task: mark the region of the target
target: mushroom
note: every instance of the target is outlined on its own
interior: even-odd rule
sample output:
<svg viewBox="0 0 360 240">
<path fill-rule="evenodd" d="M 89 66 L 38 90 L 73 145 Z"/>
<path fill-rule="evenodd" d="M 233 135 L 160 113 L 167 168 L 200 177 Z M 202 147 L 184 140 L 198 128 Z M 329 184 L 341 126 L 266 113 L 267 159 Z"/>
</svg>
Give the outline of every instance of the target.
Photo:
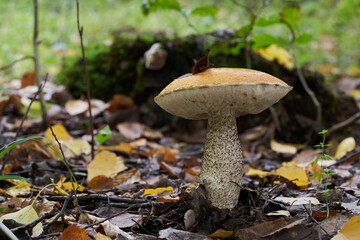
<svg viewBox="0 0 360 240">
<path fill-rule="evenodd" d="M 174 115 L 187 119 L 195 120 L 208 119 L 205 147 L 201 169 L 200 178 L 206 189 L 212 206 L 221 209 L 233 209 L 237 204 L 241 186 L 243 162 L 242 153 L 237 131 L 236 118 L 248 114 L 257 114 L 276 103 L 293 88 L 277 78 L 265 73 L 253 70 L 233 68 L 211 68 L 194 75 L 187 74 L 173 81 L 155 97 L 155 102 L 166 111 Z"/>
</svg>

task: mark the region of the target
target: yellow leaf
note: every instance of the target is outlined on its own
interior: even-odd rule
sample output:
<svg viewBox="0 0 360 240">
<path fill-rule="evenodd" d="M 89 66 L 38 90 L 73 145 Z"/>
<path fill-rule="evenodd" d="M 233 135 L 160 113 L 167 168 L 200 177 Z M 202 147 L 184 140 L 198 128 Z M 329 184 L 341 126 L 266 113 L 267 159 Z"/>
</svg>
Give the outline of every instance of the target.
<svg viewBox="0 0 360 240">
<path fill-rule="evenodd" d="M 167 187 L 165 188 L 148 189 L 145 189 L 144 194 L 147 195 L 152 195 L 160 193 L 167 191 L 173 191 L 173 188 L 171 187 Z"/>
<path fill-rule="evenodd" d="M 65 191 L 69 191 L 73 190 L 73 187 L 71 182 L 64 182 L 62 186 Z M 74 188 L 75 186 L 76 190 L 81 191 L 85 189 L 85 187 L 81 185 L 76 185 L 78 184 L 74 183 Z"/>
<path fill-rule="evenodd" d="M 270 173 L 268 172 L 267 172 L 257 169 L 250 168 L 248 172 L 244 175 L 251 177 L 263 177 L 268 175 Z"/>
<path fill-rule="evenodd" d="M 100 146 L 95 149 L 103 151 L 106 150 L 116 150 L 132 154 L 134 154 L 139 153 L 133 149 L 137 147 L 126 143 L 120 143 L 119 145 L 111 146 Z"/>
<path fill-rule="evenodd" d="M 107 236 L 100 233 L 95 232 L 93 235 L 95 239 L 96 240 L 111 240 L 111 238 Z"/>
<path fill-rule="evenodd" d="M 14 186 L 7 189 L 6 188 L 6 193 L 13 197 L 14 197 L 25 194 L 30 193 L 30 185 L 25 180 L 21 180 Z"/>
<path fill-rule="evenodd" d="M 60 124 L 55 124 L 57 125 L 52 126 L 52 128 L 58 140 L 67 141 L 71 139 L 72 139 L 71 135 L 70 135 L 64 127 L 64 126 Z M 55 138 L 54 138 L 50 129 L 49 127 L 45 132 L 44 134 L 44 138 L 45 137 L 51 140 L 51 141 L 55 141 Z"/>
<path fill-rule="evenodd" d="M 346 155 L 346 153 L 351 151 L 355 149 L 356 145 L 355 139 L 353 137 L 349 137 L 349 138 L 344 139 L 339 145 L 336 152 L 335 157 L 335 159 L 339 159 Z"/>
<path fill-rule="evenodd" d="M 221 229 L 218 229 L 217 231 L 208 236 L 208 237 L 213 238 L 227 238 L 233 236 L 237 237 L 237 236 L 233 231 L 229 231 Z"/>
<path fill-rule="evenodd" d="M 32 205 L 29 205 L 20 210 L 16 212 L 7 214 L 2 216 L 0 219 L 1 222 L 6 219 L 11 219 L 19 223 L 26 224 L 30 223 L 37 219 L 39 217 L 38 216 L 35 210 Z M 40 235 L 42 233 L 43 229 L 41 223 L 38 223 L 33 229 L 33 233 L 32 237 L 36 237 Z"/>
<path fill-rule="evenodd" d="M 332 240 L 358 240 L 360 235 L 360 217 L 359 215 L 351 218 L 342 228 L 335 237 L 332 238 Z"/>
<path fill-rule="evenodd" d="M 275 171 L 271 172 L 272 175 L 277 175 L 285 178 L 289 180 L 291 180 L 298 179 L 292 182 L 298 186 L 298 187 L 303 188 L 307 187 L 309 185 L 308 178 L 304 169 L 303 168 L 291 165 L 289 166 L 285 166 L 281 167 Z"/>
<path fill-rule="evenodd" d="M 71 156 L 89 155 L 91 152 L 91 146 L 87 141 L 79 139 L 75 140 L 70 143 Z"/>
<path fill-rule="evenodd" d="M 261 56 L 270 61 L 277 60 L 279 64 L 283 65 L 284 66 L 289 69 L 293 69 L 294 65 L 293 60 L 291 56 L 285 49 L 278 46 L 274 44 L 271 45 L 265 48 L 258 49 L 257 51 Z"/>
<path fill-rule="evenodd" d="M 112 177 L 116 175 L 117 173 L 127 169 L 121 157 L 117 157 L 116 154 L 108 151 L 102 151 L 96 155 L 93 161 L 87 166 L 88 174 L 87 180 L 89 183 L 91 179 L 99 175 L 104 175 L 107 177 Z"/>
<path fill-rule="evenodd" d="M 276 152 L 290 154 L 294 154 L 298 151 L 297 150 L 296 146 L 290 144 L 280 143 L 274 140 L 271 140 L 270 145 L 271 149 Z"/>
</svg>

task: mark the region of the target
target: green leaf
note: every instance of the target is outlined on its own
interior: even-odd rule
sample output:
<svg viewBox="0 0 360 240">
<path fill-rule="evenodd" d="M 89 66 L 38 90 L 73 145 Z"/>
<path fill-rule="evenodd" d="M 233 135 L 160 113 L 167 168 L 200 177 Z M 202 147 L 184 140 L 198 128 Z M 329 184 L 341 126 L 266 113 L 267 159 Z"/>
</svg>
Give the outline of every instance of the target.
<svg viewBox="0 0 360 240">
<path fill-rule="evenodd" d="M 314 174 L 316 173 L 312 174 L 311 174 L 309 178 L 310 180 L 317 176 L 319 174 Z"/>
<path fill-rule="evenodd" d="M 112 133 L 110 128 L 109 125 L 107 125 L 102 129 L 100 130 L 96 137 L 96 139 L 99 143 L 100 145 L 112 137 Z"/>
<path fill-rule="evenodd" d="M 253 49 L 258 49 L 264 47 L 266 47 L 272 44 L 281 45 L 283 45 L 283 42 L 280 40 L 276 38 L 269 34 L 261 34 L 263 35 L 258 35 L 254 36 L 253 41 L 253 46 L 252 44 Z"/>
<path fill-rule="evenodd" d="M 144 14 L 147 15 L 161 9 L 164 10 L 170 10 L 181 11 L 181 7 L 178 1 L 176 0 L 146 0 L 142 1 L 142 9 Z"/>
<path fill-rule="evenodd" d="M 260 18 L 256 21 L 255 26 L 260 27 L 266 27 L 274 24 L 278 24 L 281 23 L 281 20 L 279 16 L 271 16 L 267 18 Z"/>
<path fill-rule="evenodd" d="M 215 6 L 211 5 L 205 5 L 207 6 L 202 6 L 191 10 L 190 14 L 192 15 L 209 16 L 213 18 L 215 17 L 219 10 L 219 8 Z"/>
<path fill-rule="evenodd" d="M 326 154 L 323 155 L 323 156 L 325 160 L 332 160 L 332 157 Z"/>
<path fill-rule="evenodd" d="M 295 6 L 286 6 L 282 11 L 280 14 L 281 21 L 286 22 L 292 26 L 293 28 L 297 29 L 297 23 L 301 16 L 300 8 Z"/>
<path fill-rule="evenodd" d="M 23 177 L 14 175 L 1 175 L 0 178 L 0 180 L 5 180 L 12 179 L 23 180 L 31 184 L 31 182 L 27 179 Z"/>
<path fill-rule="evenodd" d="M 305 44 L 311 41 L 312 37 L 312 35 L 310 34 L 304 33 L 300 35 L 295 39 L 295 43 L 298 44 Z"/>
<path fill-rule="evenodd" d="M 321 156 L 318 155 L 315 161 L 314 160 L 315 166 L 317 164 L 319 159 L 320 159 Z"/>
<path fill-rule="evenodd" d="M 236 36 L 238 36 L 240 38 L 244 38 L 246 34 L 247 35 L 249 33 L 250 29 L 250 25 L 248 25 L 250 24 L 246 25 L 240 28 L 240 29 L 236 31 Z"/>
<path fill-rule="evenodd" d="M 318 182 L 322 181 L 321 180 L 322 175 L 320 173 L 317 177 Z"/>
<path fill-rule="evenodd" d="M 17 140 L 6 145 L 1 148 L 0 149 L 0 158 L 4 156 L 4 155 L 15 147 L 25 142 L 26 141 L 34 139 L 45 138 L 41 136 L 32 136 L 30 137 L 29 137 L 22 139 Z"/>
<path fill-rule="evenodd" d="M 318 134 L 324 135 L 329 131 L 327 129 L 323 129 L 320 133 L 319 131 Z"/>
</svg>

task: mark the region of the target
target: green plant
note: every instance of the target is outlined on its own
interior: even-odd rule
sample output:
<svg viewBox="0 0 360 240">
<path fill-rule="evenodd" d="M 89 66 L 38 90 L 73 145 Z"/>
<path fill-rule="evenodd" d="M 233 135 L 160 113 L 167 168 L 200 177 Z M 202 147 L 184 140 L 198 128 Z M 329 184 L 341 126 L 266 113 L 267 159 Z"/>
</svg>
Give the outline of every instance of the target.
<svg viewBox="0 0 360 240">
<path fill-rule="evenodd" d="M 329 189 L 327 188 L 328 184 L 329 176 L 337 174 L 333 172 L 331 172 L 329 168 L 325 168 L 323 172 L 321 173 L 317 173 L 311 174 L 310 179 L 314 178 L 316 177 L 319 183 L 321 183 L 323 177 L 327 177 L 326 178 L 325 186 L 323 191 L 321 191 L 325 196 L 326 203 L 327 209 L 327 216 L 329 216 L 329 208 L 328 197 Z M 322 166 L 322 161 L 325 160 L 332 160 L 332 157 L 325 153 L 325 148 L 331 144 L 325 144 L 325 140 L 326 134 L 328 130 L 325 130 L 325 129 L 318 133 L 323 136 L 322 137 L 322 141 L 318 144 L 313 146 L 321 149 L 321 154 L 317 155 L 316 159 L 314 163 L 317 164 L 320 159 L 320 166 Z"/>
<path fill-rule="evenodd" d="M 102 128 L 96 136 L 96 139 L 100 145 L 104 142 L 112 137 L 112 133 L 109 125 L 107 125 L 103 128 Z"/>
</svg>

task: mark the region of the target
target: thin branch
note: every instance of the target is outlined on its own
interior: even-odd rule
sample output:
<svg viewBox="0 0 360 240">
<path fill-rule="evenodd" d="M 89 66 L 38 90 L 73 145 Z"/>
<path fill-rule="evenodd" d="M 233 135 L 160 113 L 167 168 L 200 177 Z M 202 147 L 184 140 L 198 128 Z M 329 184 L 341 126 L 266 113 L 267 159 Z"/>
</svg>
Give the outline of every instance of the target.
<svg viewBox="0 0 360 240">
<path fill-rule="evenodd" d="M 33 221 L 25 225 L 24 225 L 11 229 L 12 232 L 15 232 L 19 230 L 24 228 L 27 229 L 32 229 L 32 228 L 43 220 L 49 218 L 53 217 L 55 214 L 55 208 L 49 212 L 46 213 L 40 217 Z"/>
<path fill-rule="evenodd" d="M 38 88 L 40 85 L 41 80 L 40 73 L 40 65 L 39 60 L 38 47 L 40 43 L 40 41 L 38 38 L 38 0 L 34 0 L 34 30 L 33 39 L 34 57 L 33 55 L 35 71 L 36 81 Z M 43 126 L 47 126 L 47 113 L 44 99 L 43 94 L 44 93 L 40 92 L 39 97 L 40 104 L 41 106 L 42 118 L 42 122 Z"/>
<path fill-rule="evenodd" d="M 290 44 L 295 70 L 296 70 L 300 81 L 304 89 L 311 99 L 316 108 L 316 121 L 318 125 L 321 125 L 322 121 L 322 107 L 315 94 L 310 88 L 307 83 L 298 64 L 296 55 L 295 50 L 295 43 L 296 35 L 294 30 L 290 23 L 286 22 L 288 21 L 283 21 L 290 31 L 291 39 Z"/>
<path fill-rule="evenodd" d="M 24 56 L 24 57 L 17 59 L 7 65 L 6 65 L 2 67 L 0 67 L 0 71 L 4 71 L 10 68 L 17 63 L 28 59 L 34 59 L 34 56 Z"/>
<path fill-rule="evenodd" d="M 303 206 L 303 207 L 308 215 L 312 221 L 318 225 L 321 230 L 323 230 L 328 237 L 332 237 L 331 236 L 321 225 L 312 215 L 311 203 L 310 206 L 310 213 L 309 211 L 306 207 L 304 203 Z"/>
<path fill-rule="evenodd" d="M 360 112 L 357 112 L 349 118 L 332 126 L 333 127 L 329 128 L 327 134 L 326 132 L 326 137 L 327 137 L 333 134 L 333 133 L 338 131 L 350 125 L 360 118 Z"/>
<path fill-rule="evenodd" d="M 80 41 L 82 53 L 83 63 L 83 68 L 86 84 L 87 99 L 89 110 L 89 117 L 91 136 L 91 156 L 93 160 L 94 158 L 94 142 L 95 144 L 94 135 L 94 126 L 92 112 L 91 107 L 91 103 L 90 86 L 88 77 L 87 66 L 83 41 L 83 28 L 80 24 L 79 9 L 79 2 L 80 1 L 76 0 L 77 14 L 77 24 L 78 32 L 80 37 Z"/>
<path fill-rule="evenodd" d="M 29 111 L 33 103 L 36 98 L 42 91 L 46 83 L 48 78 L 48 74 L 46 74 L 44 81 L 42 84 L 40 84 L 37 91 L 31 100 L 31 101 L 25 113 L 19 126 L 17 130 L 14 138 L 13 141 L 16 141 L 19 135 L 22 128 L 24 122 L 27 117 Z M 10 150 L 7 154 L 2 164 L 0 171 L 0 175 L 2 175 L 4 169 L 12 150 Z"/>
</svg>

